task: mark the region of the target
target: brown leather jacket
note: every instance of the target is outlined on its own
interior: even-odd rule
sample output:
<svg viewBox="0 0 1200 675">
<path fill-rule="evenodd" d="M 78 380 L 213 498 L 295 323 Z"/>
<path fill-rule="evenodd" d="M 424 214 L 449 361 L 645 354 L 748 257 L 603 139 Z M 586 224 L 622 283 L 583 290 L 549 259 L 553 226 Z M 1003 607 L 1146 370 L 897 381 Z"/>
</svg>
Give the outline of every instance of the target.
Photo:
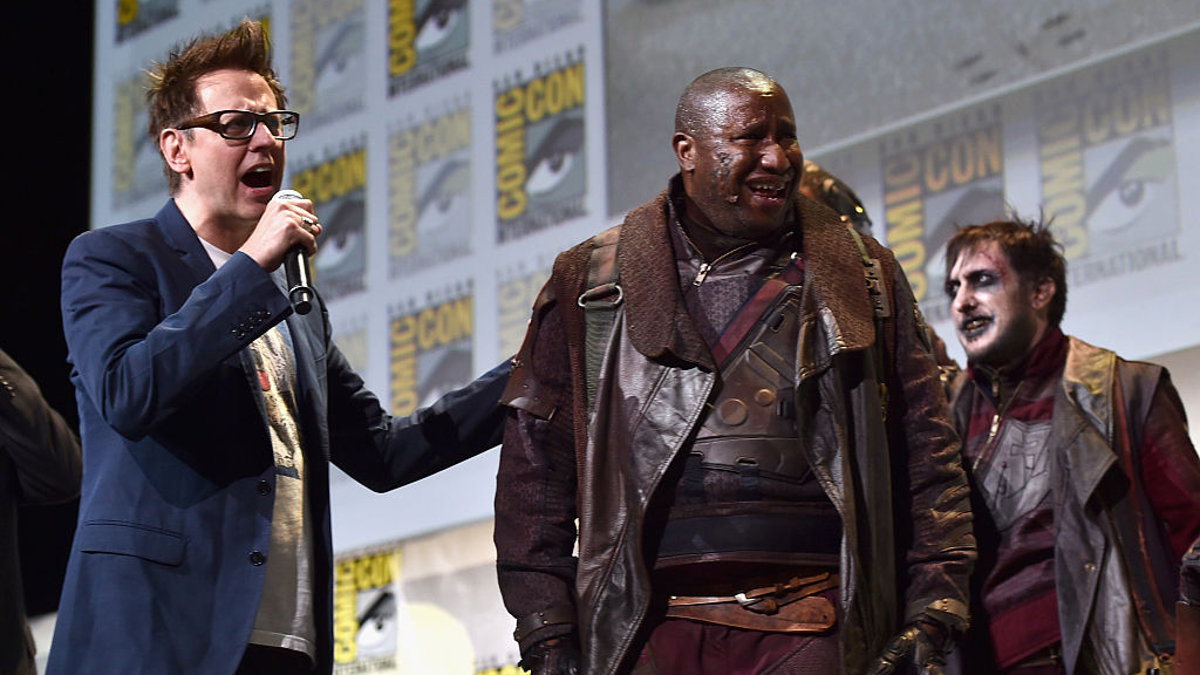
<svg viewBox="0 0 1200 675">
<path fill-rule="evenodd" d="M 613 675 L 630 656 L 652 595 L 642 547 L 643 515 L 659 480 L 688 440 L 717 379 L 712 357 L 684 308 L 668 237 L 667 196 L 665 192 L 606 235 L 617 237 L 623 302 L 618 309 L 593 411 L 586 410 L 584 317 L 575 300 L 585 288 L 591 249 L 603 234 L 562 253 L 538 303 L 504 401 L 519 411 L 510 421 L 501 458 L 496 505 L 496 539 L 501 590 L 512 615 L 574 607 L 587 675 Z M 864 282 L 862 257 L 847 228 L 831 210 L 803 198 L 795 214 L 802 234 L 805 268 L 796 380 L 800 443 L 827 494 L 843 515 L 841 594 L 846 673 L 860 673 L 906 618 L 931 607 L 965 619 L 966 584 L 975 556 L 965 477 L 960 464 L 958 439 L 949 422 L 943 390 L 910 289 L 891 253 L 868 238 L 869 255 L 880 260 L 890 318 L 883 319 L 884 348 L 876 354 L 874 313 Z M 564 631 L 553 624 L 522 635 L 522 647 Z M 565 384 L 573 394 L 569 401 L 555 401 L 551 391 Z M 554 452 L 555 439 L 573 438 L 573 452 Z M 579 524 L 578 563 L 570 557 L 576 516 Z M 561 342 L 566 344 L 567 360 L 544 356 Z"/>
</svg>

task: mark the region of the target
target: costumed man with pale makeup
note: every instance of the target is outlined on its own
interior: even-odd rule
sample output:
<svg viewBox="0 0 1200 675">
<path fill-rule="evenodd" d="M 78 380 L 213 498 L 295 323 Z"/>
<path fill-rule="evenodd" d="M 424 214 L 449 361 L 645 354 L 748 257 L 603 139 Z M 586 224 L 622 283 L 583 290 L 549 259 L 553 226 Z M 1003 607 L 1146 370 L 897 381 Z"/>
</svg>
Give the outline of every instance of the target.
<svg viewBox="0 0 1200 675">
<path fill-rule="evenodd" d="M 1200 463 L 1189 437 L 1183 407 L 1165 368 L 1132 361 L 1064 334 L 1060 327 L 1067 300 L 1066 262 L 1049 226 L 1015 219 L 961 228 L 948 242 L 946 287 L 956 331 L 969 362 L 952 387 L 952 411 L 964 444 L 964 456 L 971 482 L 980 557 L 973 580 L 972 631 L 960 650 L 966 673 L 1117 675 L 1171 672 L 1181 559 L 1200 533 Z"/>
</svg>

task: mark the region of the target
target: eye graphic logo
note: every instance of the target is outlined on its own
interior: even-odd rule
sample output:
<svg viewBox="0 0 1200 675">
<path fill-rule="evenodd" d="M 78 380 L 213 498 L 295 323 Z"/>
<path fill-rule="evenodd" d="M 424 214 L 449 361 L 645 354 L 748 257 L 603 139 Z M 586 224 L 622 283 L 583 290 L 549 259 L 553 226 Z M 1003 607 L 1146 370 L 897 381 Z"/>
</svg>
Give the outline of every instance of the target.
<svg viewBox="0 0 1200 675">
<path fill-rule="evenodd" d="M 1004 174 L 1003 133 L 998 104 L 986 104 L 973 109 L 951 114 L 900 132 L 884 143 L 885 151 L 882 168 L 886 241 L 906 274 L 925 315 L 935 322 L 948 318 L 948 309 L 943 293 L 945 244 L 960 224 L 992 222 L 1004 215 L 1003 178 Z"/>
<path fill-rule="evenodd" d="M 468 46 L 469 31 L 466 0 L 430 0 L 419 14 L 416 23 L 417 30 L 414 44 L 417 51 L 418 62 L 429 63 L 464 50 Z"/>
<path fill-rule="evenodd" d="M 315 212 L 319 214 L 324 230 L 319 242 L 317 254 L 311 260 L 314 278 L 323 297 L 328 301 L 364 290 L 367 259 L 366 246 L 366 149 L 360 147 L 346 151 L 314 166 L 297 172 L 292 179 L 292 187 L 313 201 Z"/>
<path fill-rule="evenodd" d="M 540 203 L 552 203 L 556 200 L 581 196 L 585 189 L 583 160 L 584 126 L 581 112 L 562 116 L 554 120 L 540 123 L 527 129 L 527 137 L 532 140 L 542 137 L 526 161 L 526 190 L 533 208 Z"/>
<path fill-rule="evenodd" d="M 1159 49 L 1102 64 L 1047 84 L 1034 94 L 1039 148 L 1041 196 L 1046 214 L 1068 260 L 1080 263 L 1070 266 L 1071 284 L 1084 284 L 1129 271 L 1130 263 L 1120 261 L 1131 257 L 1141 259 L 1146 245 L 1164 241 L 1180 231 L 1178 184 L 1172 106 L 1171 75 L 1167 50 Z"/>
<path fill-rule="evenodd" d="M 440 248 L 445 248 L 451 244 L 450 238 L 460 226 L 469 222 L 470 218 L 469 206 L 470 166 L 467 153 L 460 153 L 456 156 L 449 157 L 429 168 L 435 171 L 419 195 L 416 225 L 417 234 L 422 241 L 435 242 L 442 239 Z"/>
<path fill-rule="evenodd" d="M 467 0 L 389 0 L 388 55 L 389 96 L 394 96 L 468 66 L 468 51 L 470 39 L 469 4 Z"/>
<path fill-rule="evenodd" d="M 357 641 L 359 658 L 366 658 L 394 654 L 396 650 L 397 626 L 397 608 L 396 597 L 390 588 L 383 588 L 370 593 L 360 593 L 360 601 L 367 601 L 358 619 Z"/>
<path fill-rule="evenodd" d="M 365 95 L 366 39 L 366 20 L 363 0 L 350 0 L 331 3 L 320 0 L 303 0 L 293 4 L 291 47 L 292 74 L 289 80 L 289 95 L 291 107 L 303 115 L 306 129 L 313 129 L 362 109 Z"/>
<path fill-rule="evenodd" d="M 389 137 L 390 233 L 390 273 L 392 277 L 409 275 L 469 253 L 472 224 L 470 141 L 470 107 L 460 107 L 394 133 Z"/>
<path fill-rule="evenodd" d="M 516 239 L 586 214 L 585 201 L 587 191 L 584 64 L 581 49 L 577 57 L 569 58 L 567 65 L 557 64 L 555 68 L 540 67 L 534 72 L 543 73 L 526 82 L 515 77 L 498 85 L 494 105 L 496 116 L 496 191 L 497 237 L 500 242 Z"/>
<path fill-rule="evenodd" d="M 343 295 L 361 287 L 366 264 L 365 221 L 365 194 L 361 189 L 335 198 L 320 207 L 322 223 L 328 223 L 327 228 L 323 234 L 317 254 L 312 259 L 314 274 L 324 290 L 327 286 L 337 289 L 328 293 L 334 297 Z"/>
</svg>

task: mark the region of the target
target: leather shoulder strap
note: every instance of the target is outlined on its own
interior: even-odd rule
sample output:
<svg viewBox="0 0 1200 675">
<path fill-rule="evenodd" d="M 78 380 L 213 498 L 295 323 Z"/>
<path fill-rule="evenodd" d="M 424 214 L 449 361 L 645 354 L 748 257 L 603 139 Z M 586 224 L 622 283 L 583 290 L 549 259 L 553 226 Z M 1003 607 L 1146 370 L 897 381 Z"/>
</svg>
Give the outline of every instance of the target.
<svg viewBox="0 0 1200 675">
<path fill-rule="evenodd" d="M 884 285 L 881 277 L 879 260 L 871 257 L 860 234 L 852 227 L 847 227 L 859 250 L 864 267 L 864 274 L 874 313 L 877 330 L 881 320 L 892 317 L 889 296 L 884 290 Z"/>
<path fill-rule="evenodd" d="M 885 373 L 886 353 L 884 346 L 884 321 L 892 317 L 891 303 L 882 278 L 879 260 L 871 257 L 861 236 L 854 228 L 848 225 L 847 230 L 852 236 L 858 248 L 864 268 L 864 277 L 874 316 L 875 340 L 871 350 L 878 382 L 881 410 L 883 417 L 887 418 L 890 403 Z"/>
<path fill-rule="evenodd" d="M 623 301 L 623 292 L 619 284 L 619 264 L 617 255 L 619 227 L 614 227 L 593 237 L 593 247 L 590 255 L 587 286 L 576 302 L 584 310 L 585 326 L 585 342 L 587 409 L 591 409 L 595 399 L 600 367 L 603 361 L 605 349 L 609 343 L 617 309 Z"/>
</svg>

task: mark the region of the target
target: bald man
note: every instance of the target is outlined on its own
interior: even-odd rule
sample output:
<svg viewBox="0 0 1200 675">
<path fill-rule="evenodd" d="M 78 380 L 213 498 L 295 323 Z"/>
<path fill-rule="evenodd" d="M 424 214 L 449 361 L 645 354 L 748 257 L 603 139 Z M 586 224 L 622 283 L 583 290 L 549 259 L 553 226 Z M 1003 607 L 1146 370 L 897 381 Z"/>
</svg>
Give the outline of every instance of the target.
<svg viewBox="0 0 1200 675">
<path fill-rule="evenodd" d="M 623 223 L 561 254 L 541 294 L 504 400 L 514 410 L 506 429 L 498 480 L 495 535 L 499 581 L 526 667 L 536 675 L 887 673 L 912 662 L 932 674 L 965 622 L 966 583 L 975 555 L 965 481 L 942 387 L 909 286 L 889 251 L 845 225 L 835 211 L 800 194 L 803 164 L 791 103 L 779 83 L 755 69 L 727 68 L 703 74 L 682 93 L 672 143 L 680 171 L 656 199 L 628 214 Z"/>
</svg>

